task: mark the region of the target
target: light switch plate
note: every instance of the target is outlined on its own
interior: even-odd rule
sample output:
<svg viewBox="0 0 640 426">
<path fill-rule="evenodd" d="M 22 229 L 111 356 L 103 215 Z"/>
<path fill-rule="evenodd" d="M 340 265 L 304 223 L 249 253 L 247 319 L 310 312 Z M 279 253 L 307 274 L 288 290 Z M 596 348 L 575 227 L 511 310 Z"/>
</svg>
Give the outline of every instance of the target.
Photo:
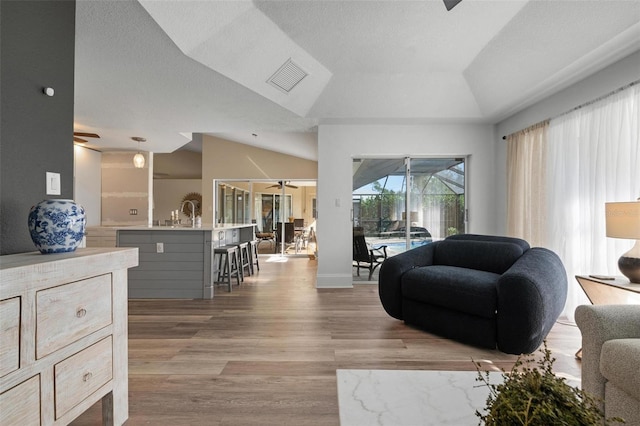
<svg viewBox="0 0 640 426">
<path fill-rule="evenodd" d="M 46 195 L 61 195 L 61 190 L 60 173 L 46 172 Z"/>
</svg>

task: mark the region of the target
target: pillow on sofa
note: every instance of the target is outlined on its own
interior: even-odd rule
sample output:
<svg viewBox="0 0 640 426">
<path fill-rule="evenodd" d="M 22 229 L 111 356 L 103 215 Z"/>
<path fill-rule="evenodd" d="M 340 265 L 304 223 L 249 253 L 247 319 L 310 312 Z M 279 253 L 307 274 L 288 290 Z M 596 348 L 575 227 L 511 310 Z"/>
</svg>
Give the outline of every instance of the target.
<svg viewBox="0 0 640 426">
<path fill-rule="evenodd" d="M 522 256 L 524 252 L 523 247 L 513 243 L 505 242 L 470 240 L 445 239 L 439 243 L 435 249 L 433 264 L 440 265 L 453 266 L 502 274 L 514 264 L 516 260 Z"/>
</svg>

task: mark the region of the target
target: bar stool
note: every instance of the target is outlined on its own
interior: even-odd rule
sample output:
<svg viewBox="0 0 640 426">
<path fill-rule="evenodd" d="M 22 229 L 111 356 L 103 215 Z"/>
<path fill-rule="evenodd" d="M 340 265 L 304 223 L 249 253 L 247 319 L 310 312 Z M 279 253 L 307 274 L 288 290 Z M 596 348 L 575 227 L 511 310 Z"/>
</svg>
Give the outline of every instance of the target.
<svg viewBox="0 0 640 426">
<path fill-rule="evenodd" d="M 248 277 L 253 273 L 250 259 L 249 242 L 241 242 L 233 245 L 238 248 L 239 254 L 240 277 L 243 282 L 245 276 L 244 272 L 246 267 Z"/>
<path fill-rule="evenodd" d="M 241 273 L 238 267 L 239 263 L 238 248 L 232 245 L 225 245 L 214 249 L 214 257 L 219 254 L 218 267 L 217 283 L 222 283 L 227 282 L 228 286 L 228 291 L 232 292 L 232 285 L 231 278 L 235 276 L 237 280 L 237 284 L 240 285 Z"/>
<path fill-rule="evenodd" d="M 254 264 L 258 272 L 260 270 L 259 266 L 258 255 L 258 248 L 260 241 L 261 240 L 256 239 L 254 240 L 249 241 L 249 249 L 250 261 L 252 272 L 253 273 L 255 273 L 254 268 Z"/>
</svg>

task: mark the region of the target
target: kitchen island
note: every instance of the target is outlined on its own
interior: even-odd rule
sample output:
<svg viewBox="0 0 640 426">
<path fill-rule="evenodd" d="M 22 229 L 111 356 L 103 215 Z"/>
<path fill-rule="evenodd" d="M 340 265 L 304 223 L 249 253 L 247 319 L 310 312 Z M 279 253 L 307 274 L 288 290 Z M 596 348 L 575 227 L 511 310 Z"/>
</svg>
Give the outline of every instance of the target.
<svg viewBox="0 0 640 426">
<path fill-rule="evenodd" d="M 116 246 L 121 247 L 137 247 L 139 251 L 139 266 L 129 270 L 129 299 L 146 298 L 209 299 L 214 298 L 215 278 L 218 269 L 213 260 L 213 249 L 223 245 L 250 241 L 255 238 L 255 224 L 218 224 L 196 228 L 184 226 L 119 227 L 116 232 Z"/>
</svg>

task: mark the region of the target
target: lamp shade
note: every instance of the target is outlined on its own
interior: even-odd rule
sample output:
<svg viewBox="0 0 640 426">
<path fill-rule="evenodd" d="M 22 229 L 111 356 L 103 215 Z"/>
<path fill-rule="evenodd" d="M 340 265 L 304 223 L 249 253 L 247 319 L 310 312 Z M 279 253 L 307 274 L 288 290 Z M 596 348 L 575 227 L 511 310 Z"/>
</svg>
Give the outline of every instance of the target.
<svg viewBox="0 0 640 426">
<path fill-rule="evenodd" d="M 143 168 L 145 164 L 145 157 L 139 152 L 135 154 L 133 158 L 134 167 L 137 168 Z"/>
<path fill-rule="evenodd" d="M 633 202 L 615 202 L 605 203 L 606 229 L 606 233 L 607 237 L 628 239 L 640 239 L 640 200 Z"/>
</svg>

